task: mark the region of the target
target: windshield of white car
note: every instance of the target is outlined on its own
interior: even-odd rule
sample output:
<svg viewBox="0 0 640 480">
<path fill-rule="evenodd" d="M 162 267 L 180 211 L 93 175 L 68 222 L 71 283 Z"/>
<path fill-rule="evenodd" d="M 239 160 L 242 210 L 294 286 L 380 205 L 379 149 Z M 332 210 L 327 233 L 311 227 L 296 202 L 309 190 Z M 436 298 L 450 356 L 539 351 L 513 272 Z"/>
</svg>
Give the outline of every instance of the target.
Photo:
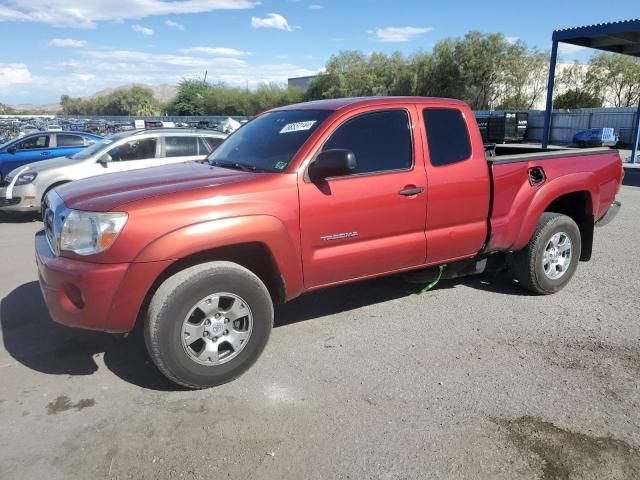
<svg viewBox="0 0 640 480">
<path fill-rule="evenodd" d="M 309 137 L 333 112 L 328 110 L 285 110 L 271 112 L 261 115 L 243 126 L 224 141 L 208 158 L 210 165 L 249 171 L 282 172 Z"/>
</svg>

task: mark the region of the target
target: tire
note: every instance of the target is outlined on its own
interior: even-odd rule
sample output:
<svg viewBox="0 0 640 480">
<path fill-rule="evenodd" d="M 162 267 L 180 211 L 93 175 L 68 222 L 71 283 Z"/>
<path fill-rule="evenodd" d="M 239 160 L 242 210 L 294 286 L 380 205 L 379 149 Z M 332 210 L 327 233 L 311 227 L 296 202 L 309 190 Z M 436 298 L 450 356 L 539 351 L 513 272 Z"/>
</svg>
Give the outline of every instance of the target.
<svg viewBox="0 0 640 480">
<path fill-rule="evenodd" d="M 544 295 L 558 292 L 570 281 L 574 274 L 578 264 L 581 252 L 581 238 L 578 226 L 570 217 L 561 214 L 546 212 L 541 217 L 529 243 L 525 248 L 512 254 L 509 263 L 510 269 L 522 287 L 535 293 Z M 554 239 L 559 245 L 553 246 Z"/>
<path fill-rule="evenodd" d="M 234 263 L 221 261 L 201 264 L 186 269 L 177 273 L 163 282 L 153 296 L 145 315 L 145 341 L 150 357 L 161 372 L 170 380 L 184 387 L 196 389 L 220 385 L 235 379 L 251 367 L 259 357 L 267 343 L 273 324 L 274 313 L 272 300 L 266 287 L 258 277 L 250 271 Z"/>
</svg>

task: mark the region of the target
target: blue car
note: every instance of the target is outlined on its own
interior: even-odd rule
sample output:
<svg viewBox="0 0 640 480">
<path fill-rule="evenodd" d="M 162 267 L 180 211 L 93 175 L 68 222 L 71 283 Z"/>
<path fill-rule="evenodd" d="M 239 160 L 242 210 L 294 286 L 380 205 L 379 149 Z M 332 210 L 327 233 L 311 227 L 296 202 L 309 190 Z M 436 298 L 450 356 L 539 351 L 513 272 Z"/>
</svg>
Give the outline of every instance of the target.
<svg viewBox="0 0 640 480">
<path fill-rule="evenodd" d="M 608 146 L 613 147 L 619 142 L 619 136 L 615 134 L 614 128 L 595 128 L 578 132 L 574 135 L 573 140 L 574 144 L 580 147 L 604 147 Z"/>
<path fill-rule="evenodd" d="M 20 166 L 52 158 L 65 156 L 74 154 L 100 140 L 101 136 L 80 132 L 35 132 L 10 141 L 0 146 L 0 184 L 8 173 Z"/>
</svg>

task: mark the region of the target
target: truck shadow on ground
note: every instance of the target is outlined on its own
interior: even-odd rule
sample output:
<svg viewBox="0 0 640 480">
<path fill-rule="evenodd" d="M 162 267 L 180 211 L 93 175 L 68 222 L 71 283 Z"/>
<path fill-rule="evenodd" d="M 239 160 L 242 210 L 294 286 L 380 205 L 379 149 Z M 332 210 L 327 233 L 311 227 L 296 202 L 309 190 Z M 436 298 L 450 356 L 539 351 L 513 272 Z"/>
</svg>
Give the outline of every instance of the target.
<svg viewBox="0 0 640 480">
<path fill-rule="evenodd" d="M 624 167 L 625 175 L 623 181 L 623 185 L 629 186 L 640 187 L 640 168 Z"/>
<path fill-rule="evenodd" d="M 37 282 L 29 282 L 15 289 L 0 302 L 0 326 L 4 347 L 14 360 L 35 371 L 50 375 L 69 376 L 93 375 L 103 364 L 118 377 L 129 383 L 152 390 L 169 391 L 182 390 L 158 371 L 146 353 L 141 328 L 136 328 L 128 337 L 65 327 L 51 320 L 45 305 Z M 380 303 L 416 294 L 421 286 L 406 283 L 398 277 L 387 277 L 374 280 L 350 284 L 305 295 L 287 304 L 276 307 L 275 328 Z M 462 285 L 508 295 L 522 295 L 522 291 L 510 279 L 479 276 L 445 281 L 438 284 L 437 289 L 452 288 Z"/>
</svg>

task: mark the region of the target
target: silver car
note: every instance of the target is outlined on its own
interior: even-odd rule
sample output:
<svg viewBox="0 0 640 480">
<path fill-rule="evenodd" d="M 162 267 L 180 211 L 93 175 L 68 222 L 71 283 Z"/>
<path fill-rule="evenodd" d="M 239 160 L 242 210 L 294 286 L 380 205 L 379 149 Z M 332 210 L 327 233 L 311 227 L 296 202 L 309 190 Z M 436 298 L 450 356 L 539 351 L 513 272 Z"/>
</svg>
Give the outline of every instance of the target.
<svg viewBox="0 0 640 480">
<path fill-rule="evenodd" d="M 106 138 L 71 156 L 37 162 L 15 169 L 8 174 L 0 187 L 0 211 L 27 212 L 40 210 L 42 200 L 48 191 L 62 184 L 79 179 L 105 174 L 191 161 L 202 161 L 223 142 L 227 135 L 221 132 L 211 131 L 162 128 L 124 132 Z"/>
</svg>

